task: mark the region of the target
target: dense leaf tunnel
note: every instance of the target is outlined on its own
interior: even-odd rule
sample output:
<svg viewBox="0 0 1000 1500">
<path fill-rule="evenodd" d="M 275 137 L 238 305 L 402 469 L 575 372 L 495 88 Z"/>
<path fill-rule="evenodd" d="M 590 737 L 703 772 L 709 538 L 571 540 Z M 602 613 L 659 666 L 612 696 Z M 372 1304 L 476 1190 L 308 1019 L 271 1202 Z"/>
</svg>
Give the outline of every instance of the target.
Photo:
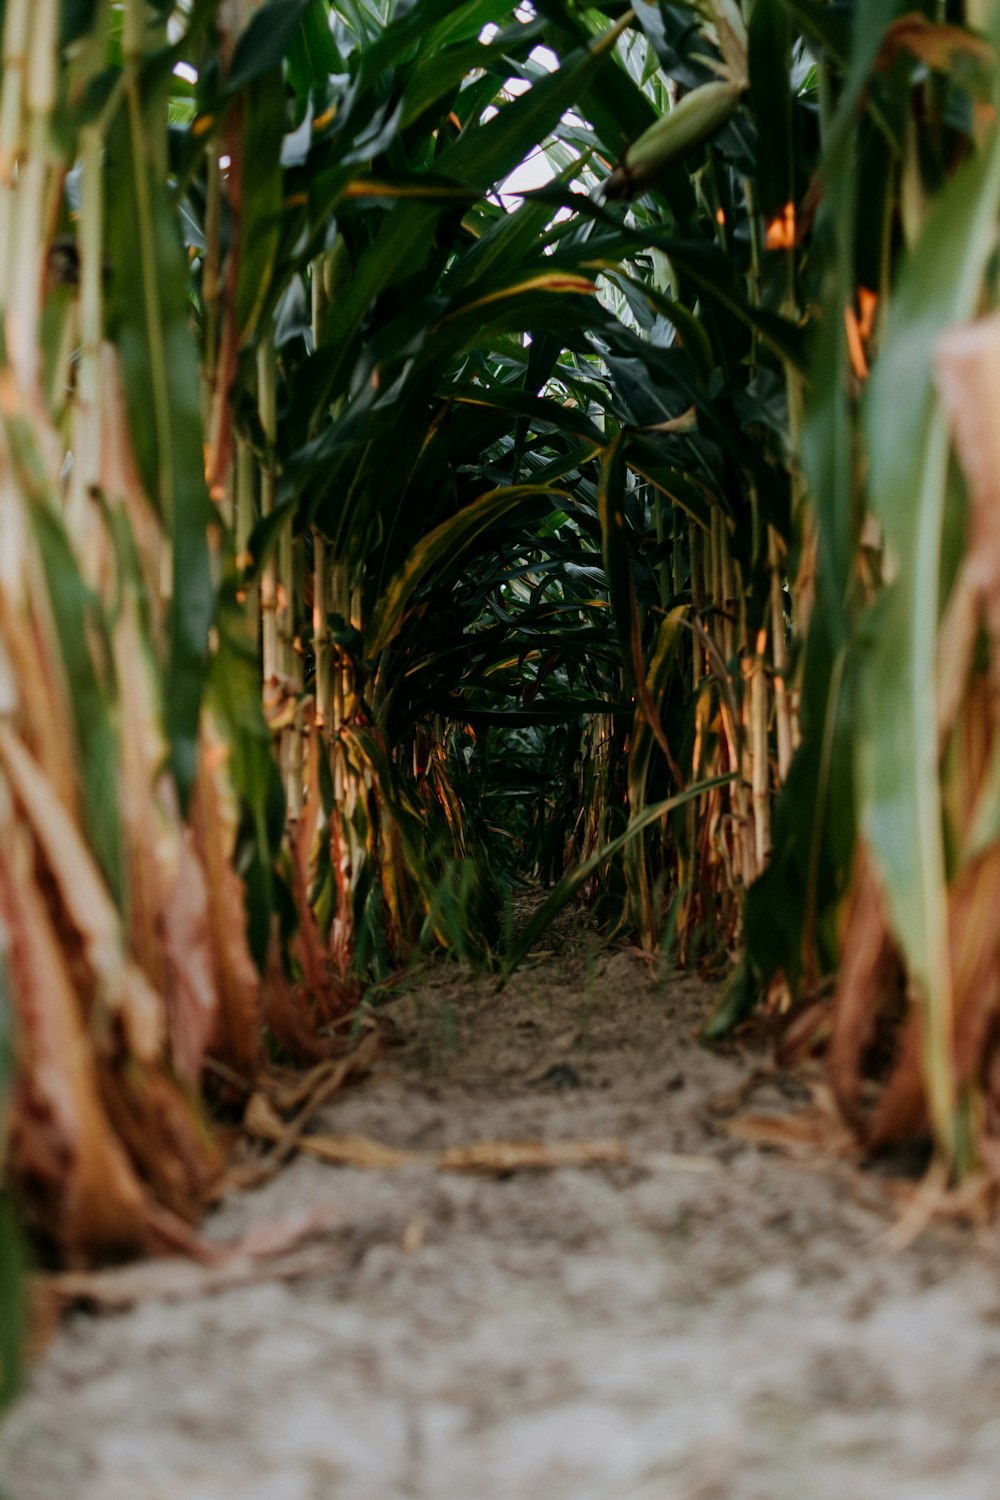
<svg viewBox="0 0 1000 1500">
<path fill-rule="evenodd" d="M 509 973 L 559 904 L 582 891 L 603 931 L 730 978 L 709 1029 L 734 1025 L 761 1003 L 786 1020 L 790 1051 L 826 1052 L 845 1115 L 872 1144 L 930 1131 L 952 1169 L 995 1160 L 999 967 L 993 918 L 998 875 L 994 370 L 999 79 L 989 15 L 906 12 L 885 0 L 708 0 L 698 5 L 329 0 L 6 1 L 0 131 L 0 920 L 5 936 L 6 1178 L 20 1217 L 46 1253 L 90 1257 L 182 1240 L 217 1180 L 221 1151 L 209 1122 L 270 1057 L 322 1058 L 344 1044 L 341 1020 L 415 957 L 441 951 Z M 514 894 L 522 886 L 553 888 L 525 930 L 514 923 Z M 0 1351 L 0 1375 L 13 1371 L 13 1330 Z"/>
</svg>

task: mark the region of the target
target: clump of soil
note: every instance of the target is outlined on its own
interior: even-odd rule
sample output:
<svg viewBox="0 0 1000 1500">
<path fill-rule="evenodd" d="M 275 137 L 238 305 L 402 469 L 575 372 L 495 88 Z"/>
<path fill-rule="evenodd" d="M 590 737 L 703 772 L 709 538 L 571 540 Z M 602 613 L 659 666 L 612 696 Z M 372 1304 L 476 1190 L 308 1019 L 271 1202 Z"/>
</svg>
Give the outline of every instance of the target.
<svg viewBox="0 0 1000 1500">
<path fill-rule="evenodd" d="M 241 1287 L 143 1299 L 121 1316 L 72 1314 L 32 1372 L 29 1389 L 0 1429 L 0 1473 L 11 1500 L 571 1500 L 995 1500 L 1000 1421 L 1000 1288 L 993 1240 L 937 1229 L 896 1255 L 883 1246 L 898 1209 L 884 1179 L 812 1150 L 796 1161 L 738 1141 L 726 1126 L 738 1104 L 787 1116 L 807 1091 L 738 1047 L 709 1053 L 694 1040 L 712 997 L 695 977 L 659 973 L 631 951 L 601 952 L 580 932 L 497 992 L 494 983 L 446 966 L 415 982 L 388 1007 L 405 1042 L 326 1108 L 312 1129 L 365 1135 L 422 1156 L 390 1171 L 337 1168 L 300 1157 L 266 1187 L 226 1199 L 206 1229 L 224 1241 L 306 1208 L 326 1225 L 307 1249 Z M 433 1152 L 485 1140 L 624 1140 L 628 1161 L 578 1168 L 477 1176 L 436 1171 Z"/>
</svg>

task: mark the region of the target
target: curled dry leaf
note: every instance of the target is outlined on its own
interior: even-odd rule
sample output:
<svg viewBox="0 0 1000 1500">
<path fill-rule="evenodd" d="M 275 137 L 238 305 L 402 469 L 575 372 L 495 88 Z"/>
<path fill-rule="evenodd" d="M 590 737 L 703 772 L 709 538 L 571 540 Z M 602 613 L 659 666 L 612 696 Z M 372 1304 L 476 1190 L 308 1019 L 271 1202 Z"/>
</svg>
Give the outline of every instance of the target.
<svg viewBox="0 0 1000 1500">
<path fill-rule="evenodd" d="M 875 65 L 878 70 L 887 70 L 892 66 L 900 50 L 905 50 L 932 69 L 946 73 L 953 70 L 955 55 L 962 55 L 983 64 L 989 64 L 993 54 L 991 45 L 973 32 L 956 25 L 932 22 L 918 11 L 898 18 L 887 28 Z"/>
<path fill-rule="evenodd" d="M 0 916 L 10 937 L 9 962 L 19 1035 L 20 1067 L 11 1123 L 9 1168 L 29 1217 L 57 1236 L 69 1255 L 86 1256 L 138 1250 L 147 1240 L 146 1196 L 122 1146 L 113 1132 L 101 1101 L 89 1036 L 84 1027 L 60 941 L 34 879 L 32 835 L 18 824 L 9 800 L 0 817 Z"/>
<path fill-rule="evenodd" d="M 902 967 L 897 948 L 888 927 L 881 890 L 872 863 L 862 845 L 856 859 L 841 945 L 842 966 L 834 998 L 830 1055 L 830 1074 L 834 1092 L 847 1118 L 861 1125 L 860 1100 L 866 1054 L 873 1043 L 880 1018 L 888 1005 L 901 996 Z"/>
<path fill-rule="evenodd" d="M 0 762 L 57 886 L 66 915 L 76 931 L 97 984 L 97 997 L 107 1019 L 120 1018 L 130 1053 L 147 1062 L 159 1057 L 165 1035 L 161 1002 L 141 971 L 124 956 L 120 919 L 93 857 L 69 811 L 61 804 L 39 765 L 8 724 L 0 724 Z"/>
<path fill-rule="evenodd" d="M 357 1002 L 359 991 L 355 981 L 337 970 L 320 930 L 309 896 L 316 874 L 317 859 L 323 842 L 329 835 L 329 824 L 324 814 L 320 772 L 323 744 L 320 731 L 312 724 L 307 741 L 305 799 L 299 818 L 290 838 L 292 861 L 292 893 L 297 915 L 297 929 L 292 942 L 293 953 L 303 976 L 315 1023 L 326 1024 L 341 1017 Z"/>
<path fill-rule="evenodd" d="M 394 1169 L 411 1162 L 425 1160 L 421 1155 L 388 1146 L 365 1136 L 351 1133 L 340 1136 L 311 1134 L 300 1137 L 296 1144 L 296 1149 L 334 1165 L 377 1170 Z"/>
<path fill-rule="evenodd" d="M 210 1198 L 222 1171 L 222 1156 L 208 1123 L 197 1102 L 160 1068 L 136 1066 L 133 1062 L 119 1067 L 105 1061 L 99 1065 L 99 1079 L 105 1108 L 119 1138 L 151 1188 L 158 1204 L 184 1222 L 194 1222 Z"/>
<path fill-rule="evenodd" d="M 728 1123 L 727 1132 L 734 1137 L 751 1144 L 797 1153 L 811 1154 L 819 1150 L 841 1156 L 854 1155 L 858 1149 L 857 1138 L 840 1119 L 821 1108 L 814 1107 L 787 1115 L 763 1113 L 745 1114 Z"/>
<path fill-rule="evenodd" d="M 198 1084 L 206 1048 L 220 1023 L 220 1002 L 213 968 L 209 886 L 189 833 L 180 836 L 176 873 L 162 911 L 163 948 L 167 966 L 167 998 L 172 1058 L 180 1076 L 193 1087 Z M 232 1060 L 227 1048 L 220 1049 L 228 1062 Z M 255 986 L 251 984 L 250 995 L 252 999 Z"/>
<path fill-rule="evenodd" d="M 189 831 L 183 826 L 173 785 L 162 773 L 168 750 L 161 726 L 161 707 L 148 647 L 139 624 L 137 602 L 129 590 L 115 625 L 113 643 L 117 683 L 122 707 L 120 739 L 120 805 L 125 832 L 124 849 L 128 872 L 129 943 L 144 972 L 164 999 L 172 1062 L 183 1080 L 192 1087 L 197 1086 L 205 1050 L 217 1021 L 218 1003 L 210 949 L 209 895 L 205 877 Z"/>
<path fill-rule="evenodd" d="M 877 1148 L 925 1134 L 929 1127 L 921 1063 L 922 1043 L 919 1009 L 913 1006 L 900 1022 L 894 1043 L 894 1058 L 872 1113 L 862 1120 L 859 1104 L 866 1058 L 882 1016 L 899 1005 L 903 992 L 901 963 L 885 919 L 881 895 L 873 870 L 862 855 L 843 940 L 844 957 L 834 1007 L 830 1062 L 832 1082 L 845 1113 L 861 1128 L 868 1144 Z M 954 1000 L 956 1076 L 974 1089 L 988 1083 L 990 1058 L 1000 1007 L 1000 956 L 994 936 L 994 915 L 1000 907 L 1000 847 L 995 847 L 966 864 L 956 877 L 948 898 L 949 948 Z"/>
</svg>

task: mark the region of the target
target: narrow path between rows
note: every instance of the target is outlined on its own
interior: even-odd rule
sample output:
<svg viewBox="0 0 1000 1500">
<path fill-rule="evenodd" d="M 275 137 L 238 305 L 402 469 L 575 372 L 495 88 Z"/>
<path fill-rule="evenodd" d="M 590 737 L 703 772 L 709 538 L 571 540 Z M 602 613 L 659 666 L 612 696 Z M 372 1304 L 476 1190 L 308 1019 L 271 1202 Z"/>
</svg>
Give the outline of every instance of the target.
<svg viewBox="0 0 1000 1500">
<path fill-rule="evenodd" d="M 194 1280 L 172 1300 L 143 1296 L 122 1314 L 73 1312 L 32 1371 L 30 1388 L 0 1430 L 0 1471 L 8 1500 L 763 1500 L 996 1500 L 1000 1426 L 1000 1261 L 991 1235 L 937 1228 L 895 1254 L 883 1242 L 901 1209 L 890 1179 L 831 1158 L 781 1156 L 733 1136 L 737 1107 L 787 1117 L 806 1097 L 803 1083 L 771 1074 L 764 1056 L 705 1052 L 693 1040 L 710 995 L 696 978 L 657 975 L 631 952 L 601 953 L 578 929 L 498 996 L 490 983 L 444 967 L 398 996 L 389 1008 L 404 1041 L 327 1107 L 313 1129 L 363 1135 L 422 1154 L 393 1169 L 339 1168 L 301 1157 L 265 1188 L 227 1198 L 206 1229 L 224 1241 L 308 1210 L 317 1233 L 244 1285 L 208 1292 Z M 624 1141 L 627 1162 L 484 1176 L 437 1170 L 433 1152 L 486 1140 Z"/>
</svg>

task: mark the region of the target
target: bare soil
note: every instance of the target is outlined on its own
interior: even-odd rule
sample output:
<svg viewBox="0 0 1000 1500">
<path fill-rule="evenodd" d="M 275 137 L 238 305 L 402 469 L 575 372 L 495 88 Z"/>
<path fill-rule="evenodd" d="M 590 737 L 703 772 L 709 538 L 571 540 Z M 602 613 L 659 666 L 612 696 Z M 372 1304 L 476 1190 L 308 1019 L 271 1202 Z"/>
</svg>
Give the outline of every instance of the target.
<svg viewBox="0 0 1000 1500">
<path fill-rule="evenodd" d="M 995 1500 L 1000 1491 L 1000 1261 L 995 1234 L 935 1228 L 893 1254 L 884 1241 L 901 1209 L 887 1177 L 812 1151 L 799 1160 L 736 1140 L 729 1129 L 737 1104 L 787 1117 L 806 1090 L 741 1047 L 709 1053 L 694 1038 L 712 996 L 696 978 L 656 973 L 629 951 L 600 952 L 579 929 L 498 994 L 492 982 L 443 966 L 395 998 L 390 1009 L 406 1042 L 328 1106 L 313 1127 L 428 1153 L 393 1170 L 344 1169 L 301 1157 L 264 1188 L 227 1198 L 205 1228 L 222 1241 L 308 1211 L 314 1237 L 240 1286 L 174 1285 L 117 1315 L 73 1312 L 32 1371 L 29 1388 L 0 1430 L 0 1474 L 9 1500 L 845 1500 Z M 628 1162 L 486 1176 L 437 1171 L 432 1151 L 487 1140 L 573 1141 L 587 1137 L 625 1141 Z"/>
</svg>

